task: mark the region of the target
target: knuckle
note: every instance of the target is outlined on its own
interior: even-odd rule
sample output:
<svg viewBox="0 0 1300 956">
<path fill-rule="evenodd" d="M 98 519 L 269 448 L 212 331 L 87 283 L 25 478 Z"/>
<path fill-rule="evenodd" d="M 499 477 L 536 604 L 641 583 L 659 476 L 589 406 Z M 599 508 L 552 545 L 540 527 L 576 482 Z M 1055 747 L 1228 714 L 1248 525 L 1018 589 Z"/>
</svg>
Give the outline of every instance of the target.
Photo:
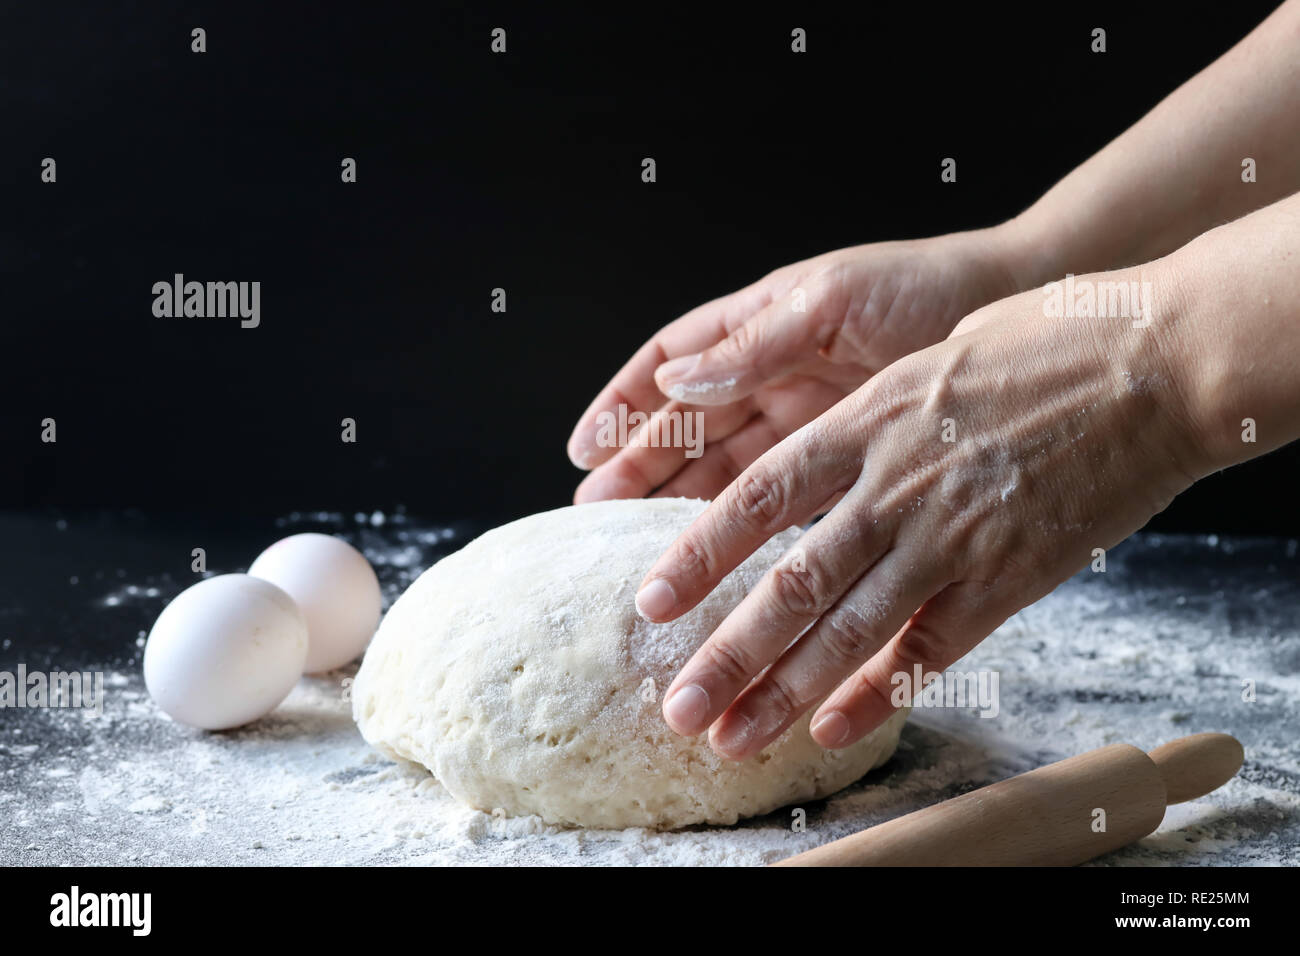
<svg viewBox="0 0 1300 956">
<path fill-rule="evenodd" d="M 882 687 L 878 678 L 873 675 L 859 672 L 852 678 L 850 686 L 853 696 L 861 700 L 870 700 L 874 698 L 879 706 L 886 706 L 892 709 L 895 706 L 892 701 L 892 689 L 887 685 Z"/>
<path fill-rule="evenodd" d="M 751 322 L 746 322 L 735 329 L 720 345 L 721 349 L 728 358 L 737 358 L 747 354 L 758 346 L 760 337 L 758 328 Z"/>
<path fill-rule="evenodd" d="M 822 604 L 824 589 L 816 573 L 805 563 L 801 570 L 791 562 L 782 562 L 771 570 L 771 590 L 774 602 L 779 609 L 791 615 L 805 615 L 818 609 Z"/>
<path fill-rule="evenodd" d="M 711 579 L 712 569 L 717 565 L 703 541 L 693 536 L 688 536 L 679 540 L 676 550 L 675 562 L 681 573 L 686 579 Z"/>
<path fill-rule="evenodd" d="M 844 607 L 831 612 L 822 618 L 821 639 L 826 650 L 837 660 L 845 664 L 857 664 L 870 657 L 875 649 L 874 631 L 860 613 L 849 607 Z"/>
<path fill-rule="evenodd" d="M 810 299 L 823 299 L 830 293 L 841 280 L 844 272 L 843 264 L 836 262 L 827 262 L 809 273 L 802 284 L 807 291 Z"/>
<path fill-rule="evenodd" d="M 738 479 L 734 501 L 734 506 L 739 520 L 746 526 L 767 527 L 776 522 L 785 511 L 788 493 L 785 483 L 781 478 L 764 468 L 752 468 Z"/>
<path fill-rule="evenodd" d="M 833 318 L 842 319 L 845 312 L 845 298 L 843 294 L 846 284 L 847 269 L 843 263 L 837 261 L 827 263 L 810 275 L 804 283 L 804 287 L 807 291 L 809 312 L 827 319 Z"/>
<path fill-rule="evenodd" d="M 730 643 L 719 641 L 706 644 L 709 663 L 712 669 L 722 676 L 723 680 L 728 684 L 743 685 L 751 678 L 748 658 L 739 647 Z"/>
<path fill-rule="evenodd" d="M 940 635 L 924 625 L 913 624 L 905 628 L 896 641 L 895 655 L 904 665 L 923 664 L 936 664 L 943 660 L 944 641 Z"/>
<path fill-rule="evenodd" d="M 763 693 L 764 699 L 764 711 L 769 714 L 779 715 L 783 719 L 800 711 L 804 706 L 798 693 L 785 677 L 770 673 L 764 681 Z"/>
</svg>

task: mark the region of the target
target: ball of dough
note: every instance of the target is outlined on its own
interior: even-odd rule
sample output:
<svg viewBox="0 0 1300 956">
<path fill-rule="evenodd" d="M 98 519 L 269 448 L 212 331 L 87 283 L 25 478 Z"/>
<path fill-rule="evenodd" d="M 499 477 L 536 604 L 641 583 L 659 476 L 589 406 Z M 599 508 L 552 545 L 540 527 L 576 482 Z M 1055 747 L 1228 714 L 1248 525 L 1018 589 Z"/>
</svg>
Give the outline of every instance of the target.
<svg viewBox="0 0 1300 956">
<path fill-rule="evenodd" d="M 870 736 L 844 750 L 824 751 L 808 734 L 809 713 L 759 754 L 743 762 L 724 761 L 711 751 L 705 735 L 684 739 L 671 731 L 660 714 L 664 690 L 697 648 L 800 535 L 797 528 L 779 534 L 730 575 L 699 606 L 674 622 L 655 624 L 641 619 L 634 607 L 635 590 L 655 560 L 706 506 L 704 502 L 681 499 L 641 499 L 585 504 L 537 514 L 490 531 L 426 571 L 391 608 L 368 650 L 353 687 L 353 712 L 364 738 L 386 754 L 425 765 L 455 798 L 480 810 L 539 816 L 550 824 L 608 828 L 676 828 L 698 823 L 725 824 L 833 793 L 891 757 L 907 712 L 901 711 Z"/>
</svg>

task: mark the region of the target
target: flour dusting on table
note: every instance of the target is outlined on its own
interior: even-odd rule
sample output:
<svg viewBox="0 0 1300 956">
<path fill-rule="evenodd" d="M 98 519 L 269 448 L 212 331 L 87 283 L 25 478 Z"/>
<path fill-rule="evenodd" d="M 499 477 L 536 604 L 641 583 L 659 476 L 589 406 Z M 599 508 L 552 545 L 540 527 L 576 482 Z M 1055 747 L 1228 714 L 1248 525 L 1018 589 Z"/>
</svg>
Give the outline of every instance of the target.
<svg viewBox="0 0 1300 956">
<path fill-rule="evenodd" d="M 1042 764 L 1120 740 L 1148 749 L 1177 736 L 1208 730 L 1234 733 L 1246 744 L 1246 765 L 1238 777 L 1210 797 L 1171 809 L 1158 833 L 1101 861 L 1113 864 L 1300 864 L 1300 643 L 1300 564 L 1295 543 L 1143 535 L 1111 551 L 1106 574 L 1083 573 L 1010 621 L 958 666 L 958 670 L 996 669 L 1000 675 L 1000 714 L 987 720 L 972 710 L 917 709 L 893 760 L 835 797 L 806 805 L 807 831 L 793 833 L 789 809 L 727 828 L 700 827 L 678 832 L 559 830 L 531 818 L 505 819 L 465 808 L 451 799 L 425 770 L 392 762 L 367 748 L 354 727 L 344 693 L 353 668 L 302 681 L 275 713 L 245 729 L 213 734 L 180 727 L 152 706 L 138 671 L 145 623 L 122 632 L 123 657 L 106 672 L 104 716 L 74 710 L 9 711 L 0 732 L 0 863 L 11 864 L 762 864 Z M 377 512 L 350 516 L 322 513 L 286 516 L 282 528 L 340 533 L 362 549 L 380 576 L 387 606 L 431 561 L 465 543 L 464 534 Z M 132 605 L 147 622 L 184 586 L 179 581 L 125 580 L 110 568 L 101 583 L 70 584 L 70 597 L 119 612 Z M 1241 700 L 1246 680 L 1254 681 L 1255 702 Z"/>
</svg>

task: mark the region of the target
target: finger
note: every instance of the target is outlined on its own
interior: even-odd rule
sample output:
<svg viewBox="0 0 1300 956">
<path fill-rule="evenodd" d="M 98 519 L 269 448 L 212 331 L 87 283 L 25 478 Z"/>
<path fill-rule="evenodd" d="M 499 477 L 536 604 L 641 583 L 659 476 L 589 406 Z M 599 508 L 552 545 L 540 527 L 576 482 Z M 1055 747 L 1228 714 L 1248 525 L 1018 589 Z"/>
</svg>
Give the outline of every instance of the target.
<svg viewBox="0 0 1300 956">
<path fill-rule="evenodd" d="M 650 422 L 637 429 L 614 457 L 593 469 L 580 484 L 575 493 L 575 503 L 616 498 L 642 498 L 667 482 L 684 469 L 702 460 L 720 442 L 744 427 L 756 415 L 752 403 L 744 402 L 705 411 L 673 402 L 654 414 Z"/>
<path fill-rule="evenodd" d="M 699 733 L 713 723 L 768 665 L 774 661 L 887 551 L 888 538 L 863 517 L 867 510 L 851 497 L 846 505 L 804 534 L 795 546 L 773 566 L 692 657 L 670 685 L 665 696 L 664 717 L 674 731 L 685 736 Z"/>
<path fill-rule="evenodd" d="M 925 604 L 880 651 L 836 689 L 818 709 L 811 723 L 812 738 L 823 747 L 835 749 L 849 746 L 883 723 L 898 709 L 892 699 L 896 688 L 895 675 L 905 675 L 911 680 L 918 665 L 922 674 L 945 670 L 1001 625 L 1017 609 L 989 591 L 985 583 L 970 581 L 950 585 Z"/>
<path fill-rule="evenodd" d="M 567 450 L 571 461 L 580 468 L 589 469 L 612 457 L 618 449 L 602 446 L 598 441 L 602 417 L 607 414 L 616 414 L 619 406 L 624 404 L 628 411 L 652 412 L 664 404 L 666 398 L 655 383 L 654 372 L 663 363 L 675 357 L 694 354 L 723 339 L 731 328 L 743 321 L 771 301 L 766 279 L 738 291 L 711 301 L 692 310 L 663 328 L 635 353 L 585 411 L 569 440 Z"/>
<path fill-rule="evenodd" d="M 584 413 L 569 439 L 567 450 L 570 460 L 579 468 L 590 469 L 616 454 L 619 448 L 602 440 L 601 434 L 609 416 L 628 415 L 638 411 L 649 413 L 660 407 L 666 401 L 653 381 L 653 370 L 672 354 L 665 330 L 643 345 L 600 393 Z M 693 329 L 697 337 L 688 340 L 684 347 L 688 348 L 700 342 L 712 341 L 721 327 L 700 326 Z"/>
<path fill-rule="evenodd" d="M 688 463 L 654 493 L 654 497 L 678 497 L 714 499 L 749 466 L 784 437 L 766 416 L 759 415 L 752 418 L 733 434 L 718 442 L 710 443 L 700 458 Z"/>
<path fill-rule="evenodd" d="M 809 289 L 796 289 L 772 303 L 732 331 L 720 342 L 694 355 L 679 356 L 657 368 L 655 380 L 661 392 L 675 399 L 703 405 L 725 404 L 747 396 L 761 385 L 786 373 L 816 354 L 833 338 L 836 326 L 831 309 L 821 303 L 828 301 L 827 297 L 813 296 L 813 305 L 805 311 L 796 311 L 795 306 L 809 297 Z"/>
<path fill-rule="evenodd" d="M 702 457 L 688 463 L 656 492 L 655 496 L 712 499 L 763 454 L 794 431 L 831 408 L 845 397 L 845 389 L 812 377 L 791 376 L 762 396 L 754 395 L 752 400 L 761 411 L 733 436 L 718 442 L 711 437 Z M 710 410 L 710 414 L 734 407 L 727 405 Z M 824 505 L 818 513 L 824 513 L 830 509 Z M 752 401 L 748 399 L 734 404 L 742 405 Z M 797 396 L 789 393 L 797 389 Z"/>
<path fill-rule="evenodd" d="M 887 553 L 803 634 L 760 679 L 747 687 L 710 729 L 710 741 L 714 751 L 729 759 L 743 759 L 763 749 L 848 676 L 873 657 L 928 599 L 943 589 L 948 580 L 946 572 L 935 566 L 918 571 L 918 555 L 895 549 Z"/>
<path fill-rule="evenodd" d="M 823 505 L 816 509 L 814 517 L 827 515 L 847 494 L 847 491 L 840 491 L 835 494 L 826 502 Z"/>
<path fill-rule="evenodd" d="M 751 465 L 704 511 L 657 561 L 639 587 L 635 602 L 641 615 L 651 621 L 669 621 L 691 609 L 727 575 L 775 533 L 808 520 L 814 511 L 834 493 L 853 484 L 858 475 L 862 457 L 845 446 L 846 440 L 825 415 L 779 443 Z"/>
</svg>

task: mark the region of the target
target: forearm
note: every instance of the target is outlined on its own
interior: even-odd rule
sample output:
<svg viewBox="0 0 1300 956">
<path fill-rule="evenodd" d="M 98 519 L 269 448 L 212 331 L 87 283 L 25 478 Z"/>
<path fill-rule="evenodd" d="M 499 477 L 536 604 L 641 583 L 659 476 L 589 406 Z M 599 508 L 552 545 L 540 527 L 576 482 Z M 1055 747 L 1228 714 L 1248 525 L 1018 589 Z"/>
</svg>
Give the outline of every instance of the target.
<svg viewBox="0 0 1300 956">
<path fill-rule="evenodd" d="M 1159 278 L 1152 324 L 1131 334 L 1152 334 L 1151 344 L 1162 356 L 1177 387 L 1179 417 L 1193 439 L 1189 468 L 1195 478 L 1257 456 L 1300 437 L 1300 193 L 1208 233 L 1148 268 Z"/>
<path fill-rule="evenodd" d="M 1290 0 L 1226 54 L 1167 97 L 1144 118 L 1049 190 L 1036 204 L 1007 225 L 1021 240 L 1021 288 L 1030 288 L 1067 274 L 1101 271 L 1153 260 L 1174 250 L 1207 229 L 1239 217 L 1300 189 L 1300 0 Z M 1256 161 L 1257 182 L 1242 182 L 1242 161 L 1248 157 Z"/>
</svg>

